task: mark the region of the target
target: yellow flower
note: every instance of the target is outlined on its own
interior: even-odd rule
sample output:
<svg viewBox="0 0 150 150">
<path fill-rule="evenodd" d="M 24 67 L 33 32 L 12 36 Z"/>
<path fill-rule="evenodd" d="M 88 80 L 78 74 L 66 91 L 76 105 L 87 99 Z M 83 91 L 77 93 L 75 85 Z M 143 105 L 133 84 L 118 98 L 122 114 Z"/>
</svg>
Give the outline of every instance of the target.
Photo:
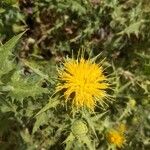
<svg viewBox="0 0 150 150">
<path fill-rule="evenodd" d="M 59 80 L 60 82 L 57 87 L 57 91 L 64 91 L 64 96 L 66 100 L 67 101 L 71 100 L 72 106 L 73 106 L 77 108 L 83 107 L 84 106 L 92 110 L 94 110 L 94 108 L 96 104 L 97 101 L 102 102 L 106 97 L 107 99 L 107 95 L 105 90 L 108 88 L 108 85 L 106 76 L 104 76 L 102 67 L 91 60 L 90 59 L 86 60 L 83 58 L 75 60 L 73 59 L 67 59 L 64 63 L 62 71 L 60 68 L 59 73 Z"/>
<path fill-rule="evenodd" d="M 111 130 L 113 131 L 109 131 L 107 134 L 107 139 L 109 143 L 110 141 L 110 143 L 115 145 L 120 148 L 121 147 L 122 147 L 125 142 L 125 136 L 120 132 L 116 130 Z"/>
</svg>

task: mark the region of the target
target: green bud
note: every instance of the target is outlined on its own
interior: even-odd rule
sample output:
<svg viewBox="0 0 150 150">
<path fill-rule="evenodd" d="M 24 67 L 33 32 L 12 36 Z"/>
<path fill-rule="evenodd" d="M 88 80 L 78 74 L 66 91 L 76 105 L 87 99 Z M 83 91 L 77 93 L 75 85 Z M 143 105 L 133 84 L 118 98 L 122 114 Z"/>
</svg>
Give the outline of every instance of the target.
<svg viewBox="0 0 150 150">
<path fill-rule="evenodd" d="M 86 135 L 88 131 L 87 125 L 81 120 L 75 120 L 77 121 L 73 122 L 71 129 L 73 134 L 74 134 L 75 137 L 80 137 Z"/>
</svg>

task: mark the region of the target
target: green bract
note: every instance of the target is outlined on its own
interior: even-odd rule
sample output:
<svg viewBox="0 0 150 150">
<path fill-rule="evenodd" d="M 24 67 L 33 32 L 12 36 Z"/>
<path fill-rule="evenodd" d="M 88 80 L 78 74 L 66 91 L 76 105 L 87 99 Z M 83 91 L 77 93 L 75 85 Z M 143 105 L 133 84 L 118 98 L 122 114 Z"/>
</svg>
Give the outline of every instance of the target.
<svg viewBox="0 0 150 150">
<path fill-rule="evenodd" d="M 86 124 L 81 120 L 77 120 L 75 121 L 74 121 L 71 128 L 72 132 L 74 135 L 74 136 L 79 137 L 85 136 L 87 134 L 88 130 L 88 128 Z"/>
</svg>

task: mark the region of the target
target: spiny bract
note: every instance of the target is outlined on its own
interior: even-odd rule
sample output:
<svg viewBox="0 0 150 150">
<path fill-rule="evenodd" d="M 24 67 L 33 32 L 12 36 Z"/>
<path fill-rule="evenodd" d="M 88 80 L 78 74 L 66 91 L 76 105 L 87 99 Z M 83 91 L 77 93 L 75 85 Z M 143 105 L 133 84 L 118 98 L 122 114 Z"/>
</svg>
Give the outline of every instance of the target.
<svg viewBox="0 0 150 150">
<path fill-rule="evenodd" d="M 72 134 L 73 132 L 74 136 L 79 137 L 85 136 L 88 131 L 87 125 L 81 120 L 77 120 L 73 122 L 72 126 L 71 130 L 72 128 Z"/>
<path fill-rule="evenodd" d="M 102 102 L 107 96 L 107 94 L 105 90 L 107 89 L 109 84 L 106 82 L 107 80 L 106 76 L 103 74 L 103 70 L 102 66 L 97 64 L 90 59 L 86 60 L 85 59 L 81 57 L 81 58 L 76 60 L 74 59 L 67 59 L 64 63 L 63 69 L 61 70 L 60 68 L 59 73 L 59 80 L 60 82 L 57 87 L 57 91 L 64 91 L 64 96 L 66 100 L 66 101 L 71 100 L 73 106 L 75 106 L 77 108 L 83 107 L 84 106 L 92 110 L 94 110 L 94 108 L 96 104 L 97 101 Z"/>
</svg>

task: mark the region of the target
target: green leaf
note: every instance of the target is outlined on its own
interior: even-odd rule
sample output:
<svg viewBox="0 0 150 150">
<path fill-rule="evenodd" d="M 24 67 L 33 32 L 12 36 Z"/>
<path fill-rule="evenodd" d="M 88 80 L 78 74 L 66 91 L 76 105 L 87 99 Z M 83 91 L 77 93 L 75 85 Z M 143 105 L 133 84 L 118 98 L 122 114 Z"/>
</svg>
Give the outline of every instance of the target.
<svg viewBox="0 0 150 150">
<path fill-rule="evenodd" d="M 106 112 L 98 114 L 94 115 L 96 116 L 91 117 L 91 118 L 93 122 L 97 121 L 103 117 L 108 111 L 106 111 Z"/>
<path fill-rule="evenodd" d="M 70 150 L 72 148 L 74 140 L 75 140 L 75 138 L 71 132 L 64 142 L 66 145 L 65 150 Z"/>
<path fill-rule="evenodd" d="M 140 28 L 143 22 L 143 19 L 141 22 L 141 20 L 138 22 L 132 23 L 131 25 L 127 27 L 122 31 L 117 34 L 120 35 L 127 34 L 129 38 L 131 34 L 134 34 L 138 37 L 140 30 Z"/>
<path fill-rule="evenodd" d="M 81 139 L 82 143 L 86 144 L 89 150 L 95 150 L 94 146 L 92 144 L 91 139 L 87 136 L 83 136 Z"/>
<path fill-rule="evenodd" d="M 44 74 L 41 70 L 40 72 L 39 65 L 38 64 L 32 61 L 33 62 L 29 61 L 31 62 L 27 61 L 24 60 L 23 63 L 28 67 L 35 73 L 41 77 L 42 79 L 46 79 L 46 80 L 50 81 L 49 78 L 50 77 L 46 74 Z"/>
<path fill-rule="evenodd" d="M 8 4 L 12 5 L 18 2 L 16 1 L 18 0 L 1 0 Z"/>
<path fill-rule="evenodd" d="M 82 15 L 86 13 L 86 9 L 87 8 L 83 7 L 83 5 L 76 1 L 70 0 L 68 1 L 67 1 L 70 6 L 72 11 L 78 12 L 79 15 Z"/>
<path fill-rule="evenodd" d="M 44 93 L 49 93 L 48 89 L 41 86 L 41 82 L 38 82 L 38 81 L 34 79 L 34 81 L 30 76 L 28 77 L 23 77 L 18 73 L 20 72 L 16 72 L 16 74 L 15 72 L 11 79 L 11 82 L 8 83 L 7 86 L 3 87 L 3 90 L 8 91 L 9 91 L 9 96 L 10 96 L 18 100 L 22 101 L 24 98 L 31 97 L 35 99 L 36 98 Z"/>
<path fill-rule="evenodd" d="M 53 99 L 50 98 L 49 101 L 50 102 L 46 104 L 35 116 L 37 116 L 51 108 L 55 108 L 59 103 L 59 100 L 55 98 Z"/>
<path fill-rule="evenodd" d="M 94 127 L 94 123 L 92 119 L 91 121 L 91 117 L 90 114 L 86 111 L 82 114 L 83 116 L 83 117 L 87 122 L 89 126 L 92 130 L 96 137 L 96 132 Z"/>
<path fill-rule="evenodd" d="M 15 113 L 16 112 L 16 108 L 15 105 L 11 104 L 7 98 L 3 97 L 2 96 L 1 94 L 0 101 L 0 105 L 1 103 L 0 107 L 0 111 L 4 113 L 9 112 L 14 112 Z"/>
<path fill-rule="evenodd" d="M 6 11 L 5 9 L 1 8 L 0 9 L 0 14 Z"/>
<path fill-rule="evenodd" d="M 14 61 L 9 57 L 12 56 L 12 49 L 14 48 L 18 41 L 24 33 L 24 32 L 20 34 L 16 36 L 15 36 L 12 38 L 10 40 L 0 47 L 0 77 L 5 74 L 9 72 L 9 71 L 13 69 L 14 66 L 12 62 Z"/>
<path fill-rule="evenodd" d="M 20 132 L 20 134 L 25 144 L 26 143 L 28 147 L 27 149 L 34 150 L 35 149 L 35 145 L 34 144 L 32 135 L 30 135 L 29 131 L 26 127 L 24 130 Z"/>
<path fill-rule="evenodd" d="M 46 124 L 48 121 L 48 115 L 47 117 L 46 113 L 41 113 L 40 115 L 36 116 L 36 121 L 33 128 L 32 133 L 33 134 L 37 131 L 40 126 Z"/>
</svg>

